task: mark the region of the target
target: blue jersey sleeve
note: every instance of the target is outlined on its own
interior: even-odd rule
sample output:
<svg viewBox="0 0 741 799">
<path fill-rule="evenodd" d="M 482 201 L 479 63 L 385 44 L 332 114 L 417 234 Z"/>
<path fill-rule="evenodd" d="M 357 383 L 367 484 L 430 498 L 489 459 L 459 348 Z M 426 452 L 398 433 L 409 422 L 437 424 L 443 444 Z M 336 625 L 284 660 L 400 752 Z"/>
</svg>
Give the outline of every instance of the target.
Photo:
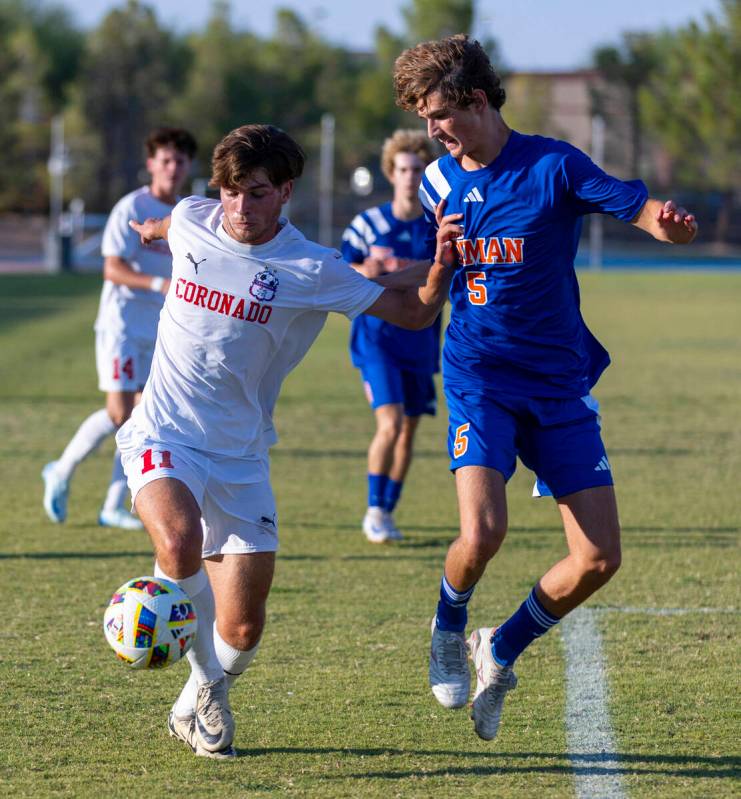
<svg viewBox="0 0 741 799">
<path fill-rule="evenodd" d="M 367 229 L 367 223 L 359 213 L 344 231 L 342 239 L 341 252 L 344 260 L 349 263 L 362 263 L 369 254 L 369 246 L 364 233 Z"/>
<path fill-rule="evenodd" d="M 563 160 L 563 172 L 567 190 L 575 205 L 577 212 L 581 215 L 592 213 L 602 213 L 609 214 L 623 221 L 630 222 L 639 212 L 648 198 L 648 190 L 641 180 L 622 181 L 606 173 L 593 162 L 586 154 L 575 148 L 569 147 Z"/>
</svg>

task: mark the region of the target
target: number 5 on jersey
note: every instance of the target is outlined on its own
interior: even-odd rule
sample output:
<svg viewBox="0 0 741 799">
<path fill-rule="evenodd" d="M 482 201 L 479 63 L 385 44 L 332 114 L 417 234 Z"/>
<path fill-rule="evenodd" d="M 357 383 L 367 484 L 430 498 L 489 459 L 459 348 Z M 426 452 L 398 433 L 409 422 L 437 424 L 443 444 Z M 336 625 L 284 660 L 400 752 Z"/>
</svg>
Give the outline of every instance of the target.
<svg viewBox="0 0 741 799">
<path fill-rule="evenodd" d="M 473 305 L 486 305 L 488 300 L 487 288 L 485 284 L 486 274 L 480 271 L 466 271 L 466 283 L 468 291 L 468 300 Z"/>
<path fill-rule="evenodd" d="M 154 451 L 151 449 L 146 449 L 141 456 L 143 461 L 142 472 L 143 475 L 157 468 L 170 469 L 174 468 L 171 458 L 171 454 L 170 451 L 163 450 L 156 453 L 159 457 L 159 463 L 154 463 Z"/>
<path fill-rule="evenodd" d="M 470 428 L 470 423 L 464 423 L 456 428 L 453 451 L 453 457 L 456 459 L 465 454 L 468 448 L 468 438 L 467 434 Z"/>
</svg>

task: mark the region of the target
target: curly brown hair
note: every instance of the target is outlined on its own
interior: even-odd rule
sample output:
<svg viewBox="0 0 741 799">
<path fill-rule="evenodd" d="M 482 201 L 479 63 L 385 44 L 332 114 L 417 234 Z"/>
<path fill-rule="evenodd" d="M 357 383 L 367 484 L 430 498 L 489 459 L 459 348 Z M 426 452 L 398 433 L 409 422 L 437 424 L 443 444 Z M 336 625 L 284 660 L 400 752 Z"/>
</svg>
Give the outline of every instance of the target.
<svg viewBox="0 0 741 799">
<path fill-rule="evenodd" d="M 272 185 L 279 186 L 302 175 L 305 161 L 305 155 L 301 147 L 284 131 L 271 125 L 249 124 L 235 129 L 226 135 L 215 148 L 212 159 L 212 176 L 208 186 L 215 188 L 235 189 L 257 169 L 264 169 Z"/>
<path fill-rule="evenodd" d="M 381 154 L 381 168 L 386 178 L 390 179 L 393 172 L 395 156 L 400 153 L 410 153 L 418 156 L 425 165 L 429 164 L 435 156 L 431 142 L 423 131 L 410 129 L 398 129 L 384 141 Z"/>
<path fill-rule="evenodd" d="M 473 102 L 475 89 L 484 91 L 491 106 L 498 111 L 504 103 L 506 95 L 501 85 L 501 79 L 492 66 L 489 58 L 480 43 L 463 34 L 458 34 L 440 40 L 421 43 L 401 53 L 394 65 L 394 85 L 397 105 L 407 111 L 417 111 L 420 102 L 433 92 L 439 91 L 446 103 L 458 108 L 466 108 Z"/>
</svg>

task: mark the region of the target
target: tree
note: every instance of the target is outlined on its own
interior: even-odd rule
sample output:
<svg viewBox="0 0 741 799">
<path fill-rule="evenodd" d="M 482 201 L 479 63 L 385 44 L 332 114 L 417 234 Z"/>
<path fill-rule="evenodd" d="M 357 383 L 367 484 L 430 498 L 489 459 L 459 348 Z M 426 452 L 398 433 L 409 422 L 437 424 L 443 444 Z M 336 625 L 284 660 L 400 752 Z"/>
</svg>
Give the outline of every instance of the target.
<svg viewBox="0 0 741 799">
<path fill-rule="evenodd" d="M 143 157 L 142 143 L 149 129 L 172 121 L 167 109 L 172 95 L 182 81 L 183 59 L 182 48 L 172 36 L 160 27 L 153 10 L 134 0 L 129 0 L 123 8 L 111 11 L 88 37 L 80 78 L 74 90 L 70 116 L 76 123 L 79 140 L 72 150 L 76 163 L 72 181 L 82 188 L 89 203 L 100 209 L 108 208 L 119 197 L 140 183 Z M 92 173 L 93 180 L 85 180 Z"/>
<path fill-rule="evenodd" d="M 460 33 L 469 33 L 472 29 L 474 13 L 474 0 L 413 0 L 410 4 L 402 10 L 407 30 L 407 38 L 411 44 L 440 38 Z"/>
<path fill-rule="evenodd" d="M 741 25 L 741 0 L 721 0 L 721 17 L 705 15 L 705 28 L 694 22 L 674 34 L 665 34 L 659 41 L 661 52 L 657 67 L 647 87 L 641 92 L 640 100 L 648 125 L 674 160 L 675 176 L 681 184 L 720 192 L 722 203 L 716 226 L 715 236 L 718 241 L 725 239 L 729 225 L 734 191 L 741 183 Z"/>
</svg>

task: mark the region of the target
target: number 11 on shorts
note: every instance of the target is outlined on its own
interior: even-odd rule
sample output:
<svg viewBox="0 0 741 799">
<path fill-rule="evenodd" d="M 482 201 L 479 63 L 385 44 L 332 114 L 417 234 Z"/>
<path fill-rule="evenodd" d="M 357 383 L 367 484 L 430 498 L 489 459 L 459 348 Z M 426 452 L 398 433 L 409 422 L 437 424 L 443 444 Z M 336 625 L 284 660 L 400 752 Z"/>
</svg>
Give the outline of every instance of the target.
<svg viewBox="0 0 741 799">
<path fill-rule="evenodd" d="M 148 449 L 142 453 L 143 466 L 141 474 L 145 474 L 157 468 L 173 469 L 170 451 L 158 451 L 158 453 L 160 460 L 159 464 L 154 463 L 154 454 L 152 449 Z"/>
</svg>

